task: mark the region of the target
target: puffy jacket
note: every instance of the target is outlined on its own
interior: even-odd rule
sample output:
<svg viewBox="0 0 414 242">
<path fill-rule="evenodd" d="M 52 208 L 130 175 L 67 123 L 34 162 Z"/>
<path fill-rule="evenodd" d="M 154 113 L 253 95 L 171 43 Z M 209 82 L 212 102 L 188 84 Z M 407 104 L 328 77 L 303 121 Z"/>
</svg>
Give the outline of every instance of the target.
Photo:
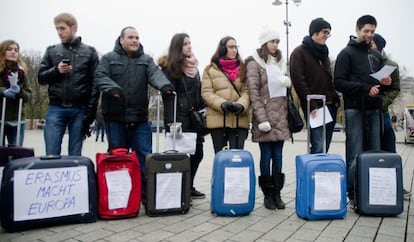
<svg viewBox="0 0 414 242">
<path fill-rule="evenodd" d="M 106 120 L 130 123 L 138 123 L 148 121 L 148 107 L 149 103 L 148 92 L 148 84 L 159 90 L 163 93 L 169 89 L 173 89 L 169 81 L 158 66 L 154 62 L 152 58 L 144 53 L 143 46 L 140 44 L 139 50 L 129 57 L 122 48 L 118 38 L 115 44 L 114 50 L 104 55 L 95 73 L 95 79 L 97 87 L 102 93 L 102 114 Z M 115 98 L 111 95 L 116 92 L 120 93 L 122 98 Z"/>
<path fill-rule="evenodd" d="M 375 85 L 379 85 L 379 81 L 369 75 L 376 72 L 383 66 L 383 58 L 379 52 L 375 50 L 372 50 L 370 44 L 363 42 L 358 42 L 355 37 L 351 36 L 347 46 L 338 55 L 336 61 L 334 75 L 334 84 L 337 91 L 342 92 L 344 101 L 344 109 L 381 109 L 379 97 L 370 97 L 369 94 L 371 88 Z"/>
<path fill-rule="evenodd" d="M 250 103 L 248 91 L 246 84 L 241 81 L 239 77 L 233 82 L 235 85 L 241 96 L 236 91 L 226 76 L 214 62 L 205 68 L 202 78 L 202 96 L 208 107 L 206 117 L 207 127 L 211 129 L 216 128 L 223 128 L 223 124 L 224 114 L 221 105 L 224 101 L 236 102 L 244 106 L 244 111 L 239 116 L 239 128 L 249 128 L 249 109 Z M 226 127 L 232 128 L 236 128 L 236 115 L 232 113 L 226 113 Z"/>
<path fill-rule="evenodd" d="M 99 94 L 93 86 L 94 74 L 95 70 L 99 63 L 99 58 L 95 49 L 95 48 L 82 43 L 80 37 L 77 37 L 73 43 L 67 44 L 62 44 L 53 45 L 48 47 L 41 62 L 38 77 L 39 84 L 44 85 L 48 85 L 49 100 L 49 104 L 52 105 L 68 107 L 88 107 L 96 110 Z M 70 58 L 73 69 L 71 73 L 59 73 L 57 66 L 63 58 Z"/>
</svg>

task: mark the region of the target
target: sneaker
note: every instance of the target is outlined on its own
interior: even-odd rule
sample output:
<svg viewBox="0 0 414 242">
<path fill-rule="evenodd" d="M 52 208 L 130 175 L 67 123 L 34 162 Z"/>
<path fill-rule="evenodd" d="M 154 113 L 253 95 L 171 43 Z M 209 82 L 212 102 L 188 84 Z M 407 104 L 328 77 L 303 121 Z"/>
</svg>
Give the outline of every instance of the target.
<svg viewBox="0 0 414 242">
<path fill-rule="evenodd" d="M 201 199 L 205 198 L 205 194 L 196 190 L 194 187 L 191 191 L 191 197 L 194 199 Z"/>
<path fill-rule="evenodd" d="M 355 209 L 355 200 L 353 199 L 351 199 L 348 204 L 349 204 L 352 209 Z"/>
<path fill-rule="evenodd" d="M 404 198 L 408 199 L 409 198 L 411 197 L 412 193 L 409 191 L 405 189 L 403 189 L 403 194 Z"/>
</svg>

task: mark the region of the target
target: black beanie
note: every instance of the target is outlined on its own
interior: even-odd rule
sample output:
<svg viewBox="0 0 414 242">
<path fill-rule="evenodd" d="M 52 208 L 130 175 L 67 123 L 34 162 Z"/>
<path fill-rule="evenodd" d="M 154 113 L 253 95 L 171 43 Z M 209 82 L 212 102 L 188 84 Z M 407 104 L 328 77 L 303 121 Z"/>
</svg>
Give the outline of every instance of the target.
<svg viewBox="0 0 414 242">
<path fill-rule="evenodd" d="M 380 34 L 376 33 L 375 34 L 373 40 L 375 43 L 379 51 L 383 51 L 382 50 L 386 45 L 386 41 Z"/>
<path fill-rule="evenodd" d="M 316 33 L 321 31 L 322 29 L 327 28 L 331 29 L 331 25 L 325 20 L 322 18 L 317 18 L 311 21 L 309 28 L 309 34 L 311 37 L 313 33 Z"/>
</svg>

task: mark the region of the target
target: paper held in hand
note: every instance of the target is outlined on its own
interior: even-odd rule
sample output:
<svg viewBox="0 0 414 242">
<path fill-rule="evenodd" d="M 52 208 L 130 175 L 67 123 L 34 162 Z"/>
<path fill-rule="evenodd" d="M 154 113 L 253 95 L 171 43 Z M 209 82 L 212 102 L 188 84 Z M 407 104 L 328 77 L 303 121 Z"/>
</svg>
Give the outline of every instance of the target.
<svg viewBox="0 0 414 242">
<path fill-rule="evenodd" d="M 396 68 L 395 66 L 388 65 L 384 65 L 379 71 L 369 75 L 379 81 L 383 78 L 386 77 L 390 76 L 391 74 Z"/>
<path fill-rule="evenodd" d="M 310 116 L 309 119 L 309 124 L 311 128 L 316 128 L 322 126 L 324 122 L 323 118 L 323 112 L 324 108 L 322 107 L 318 109 L 317 109 L 315 117 Z M 325 109 L 325 118 L 326 124 L 333 121 L 332 117 L 329 111 L 328 107 L 327 106 Z"/>
</svg>

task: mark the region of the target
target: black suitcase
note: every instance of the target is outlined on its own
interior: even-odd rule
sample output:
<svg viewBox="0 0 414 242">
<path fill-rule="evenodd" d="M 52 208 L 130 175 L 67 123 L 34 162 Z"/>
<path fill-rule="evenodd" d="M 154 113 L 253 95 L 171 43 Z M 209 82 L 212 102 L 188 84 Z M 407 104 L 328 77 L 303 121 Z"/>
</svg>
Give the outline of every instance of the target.
<svg viewBox="0 0 414 242">
<path fill-rule="evenodd" d="M 357 158 L 355 177 L 355 201 L 354 210 L 361 214 L 373 216 L 394 216 L 402 213 L 404 208 L 403 203 L 403 190 L 402 167 L 402 162 L 399 154 L 379 151 L 377 152 L 365 152 L 360 154 Z"/>
<path fill-rule="evenodd" d="M 92 161 L 89 158 L 81 156 L 64 156 L 50 157 L 47 156 L 43 157 L 33 157 L 17 159 L 5 165 L 1 186 L 0 203 L 0 216 L 1 226 L 8 232 L 14 232 L 26 230 L 34 228 L 73 223 L 88 223 L 97 221 L 97 203 L 96 178 Z"/>
<path fill-rule="evenodd" d="M 146 174 L 147 178 L 145 210 L 148 216 L 156 216 L 180 214 L 184 214 L 188 212 L 190 207 L 191 181 L 191 164 L 189 156 L 186 154 L 175 151 L 174 150 L 161 153 L 158 152 L 159 127 L 157 127 L 157 152 L 146 157 Z M 160 111 L 160 96 L 158 96 L 157 105 L 158 114 Z M 175 94 L 174 108 L 176 113 L 176 102 L 177 98 Z M 157 126 L 160 124 L 158 119 Z"/>
</svg>

